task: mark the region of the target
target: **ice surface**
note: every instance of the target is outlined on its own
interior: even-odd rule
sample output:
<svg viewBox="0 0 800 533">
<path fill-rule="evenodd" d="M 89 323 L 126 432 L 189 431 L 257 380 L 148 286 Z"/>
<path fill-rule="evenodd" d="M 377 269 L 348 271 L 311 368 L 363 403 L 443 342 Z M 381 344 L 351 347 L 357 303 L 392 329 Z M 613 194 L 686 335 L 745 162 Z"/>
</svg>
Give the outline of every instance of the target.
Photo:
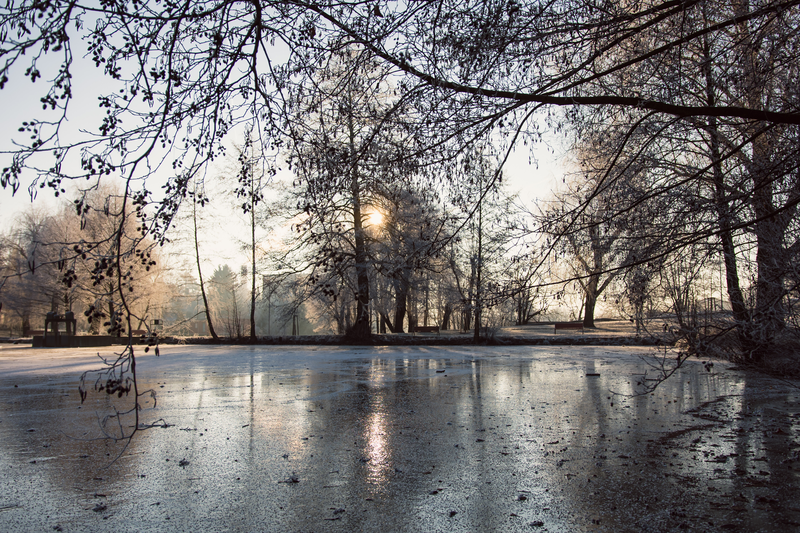
<svg viewBox="0 0 800 533">
<path fill-rule="evenodd" d="M 137 360 L 141 388 L 157 391 L 158 407 L 142 412 L 145 423 L 162 419 L 169 425 L 140 432 L 119 460 L 108 466 L 121 447 L 99 437 L 98 419 L 129 404 L 95 393 L 81 406 L 76 388 L 81 371 L 98 367 L 97 349 L 35 349 L 4 346 L 0 351 L 0 531 L 244 531 L 682 531 L 689 530 L 786 531 L 799 528 L 800 390 L 779 380 L 740 371 L 718 362 L 710 373 L 697 361 L 691 361 L 652 395 L 631 397 L 653 373 L 646 363 L 657 352 L 649 348 L 574 347 L 284 347 L 162 346 L 161 357 L 141 353 Z"/>
</svg>

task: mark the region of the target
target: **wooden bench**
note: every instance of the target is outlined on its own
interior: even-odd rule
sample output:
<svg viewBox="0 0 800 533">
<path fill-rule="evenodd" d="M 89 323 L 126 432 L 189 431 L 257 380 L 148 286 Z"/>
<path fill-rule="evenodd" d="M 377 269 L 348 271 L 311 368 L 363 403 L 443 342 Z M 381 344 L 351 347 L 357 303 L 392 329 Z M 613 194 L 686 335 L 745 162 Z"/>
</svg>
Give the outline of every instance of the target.
<svg viewBox="0 0 800 533">
<path fill-rule="evenodd" d="M 555 322 L 554 325 L 554 334 L 559 330 L 579 330 L 583 331 L 584 329 L 583 323 L 579 322 Z"/>
<path fill-rule="evenodd" d="M 139 330 L 131 330 L 131 335 L 134 336 L 147 336 L 148 334 L 147 330 L 137 329 Z"/>
<path fill-rule="evenodd" d="M 439 334 L 440 330 L 439 326 L 414 326 L 413 328 L 413 332 L 418 333 L 435 333 Z"/>
</svg>

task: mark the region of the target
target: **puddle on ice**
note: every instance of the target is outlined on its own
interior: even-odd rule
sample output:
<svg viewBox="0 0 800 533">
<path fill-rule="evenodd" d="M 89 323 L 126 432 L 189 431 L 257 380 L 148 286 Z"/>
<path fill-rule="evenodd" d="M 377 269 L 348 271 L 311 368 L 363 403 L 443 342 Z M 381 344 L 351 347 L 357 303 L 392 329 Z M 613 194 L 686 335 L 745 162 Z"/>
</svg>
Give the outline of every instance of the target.
<svg viewBox="0 0 800 533">
<path fill-rule="evenodd" d="M 144 421 L 165 420 L 170 426 L 142 431 L 112 466 L 120 446 L 98 438 L 97 421 L 114 408 L 108 397 L 94 395 L 81 406 L 76 387 L 81 370 L 95 366 L 91 351 L 4 350 L 0 355 L 0 469 L 0 530 L 9 531 L 263 531 L 785 531 L 800 528 L 800 390 L 777 380 L 729 369 L 719 362 L 709 374 L 699 362 L 690 362 L 651 396 L 632 397 L 648 366 L 639 357 L 653 352 L 636 348 L 458 347 L 342 348 L 166 346 L 159 359 L 148 355 L 138 359 L 141 384 L 158 392 L 158 408 L 143 412 Z"/>
</svg>

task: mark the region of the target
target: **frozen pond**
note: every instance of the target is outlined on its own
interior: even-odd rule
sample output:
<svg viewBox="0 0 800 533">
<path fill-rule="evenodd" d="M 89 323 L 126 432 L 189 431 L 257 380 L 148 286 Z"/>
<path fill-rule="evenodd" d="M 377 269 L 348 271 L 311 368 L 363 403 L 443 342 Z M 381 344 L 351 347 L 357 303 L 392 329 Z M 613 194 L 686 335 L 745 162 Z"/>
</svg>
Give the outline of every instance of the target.
<svg viewBox="0 0 800 533">
<path fill-rule="evenodd" d="M 97 417 L 110 413 L 109 397 L 93 395 L 81 407 L 77 387 L 81 371 L 98 366 L 97 349 L 38 350 L 5 346 L 0 349 L 0 531 L 685 531 L 787 531 L 800 529 L 800 390 L 794 384 L 734 369 L 718 361 L 710 372 L 693 360 L 650 396 L 631 397 L 648 366 L 640 357 L 656 353 L 648 348 L 579 347 L 261 347 L 165 346 L 159 358 L 147 354 L 138 358 L 139 381 L 158 392 L 158 407 L 143 412 L 143 421 L 165 420 L 170 426 L 140 432 L 119 460 L 109 466 L 119 447 L 110 442 L 84 440 L 98 435 Z"/>
</svg>

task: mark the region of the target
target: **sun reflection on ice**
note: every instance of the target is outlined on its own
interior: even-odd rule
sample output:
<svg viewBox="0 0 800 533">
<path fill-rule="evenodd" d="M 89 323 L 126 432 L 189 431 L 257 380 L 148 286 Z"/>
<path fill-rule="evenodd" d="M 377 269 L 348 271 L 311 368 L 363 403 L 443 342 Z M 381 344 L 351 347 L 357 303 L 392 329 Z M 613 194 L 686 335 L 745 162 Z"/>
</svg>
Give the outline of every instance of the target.
<svg viewBox="0 0 800 533">
<path fill-rule="evenodd" d="M 367 480 L 377 491 L 383 490 L 388 484 L 392 463 L 391 459 L 392 455 L 387 436 L 388 420 L 383 397 L 379 396 L 372 400 L 370 413 L 367 418 L 364 429 L 365 437 L 364 460 L 368 469 Z"/>
</svg>

